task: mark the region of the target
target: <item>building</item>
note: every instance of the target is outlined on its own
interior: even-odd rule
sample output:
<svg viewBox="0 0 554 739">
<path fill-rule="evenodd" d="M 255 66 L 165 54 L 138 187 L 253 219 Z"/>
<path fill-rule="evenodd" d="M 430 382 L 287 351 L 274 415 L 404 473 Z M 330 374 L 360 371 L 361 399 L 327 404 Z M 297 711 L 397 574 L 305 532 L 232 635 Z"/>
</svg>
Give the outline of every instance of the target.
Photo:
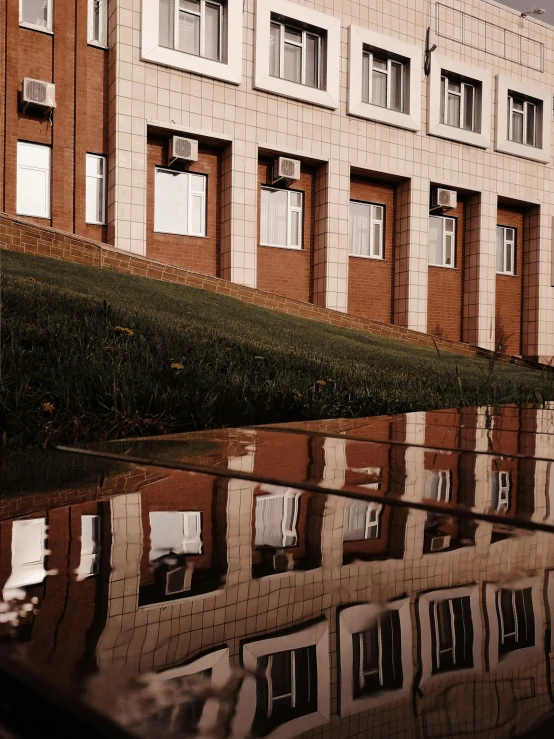
<svg viewBox="0 0 554 739">
<path fill-rule="evenodd" d="M 300 300 L 508 353 L 549 360 L 554 356 L 552 237 L 554 209 L 551 120 L 553 79 L 554 29 L 490 0 L 428 0 L 424 2 L 364 0 L 344 4 L 319 0 L 3 0 L 6 33 L 0 41 L 1 84 L 0 155 L 2 210 L 52 227 L 102 241 L 134 253 Z M 27 78 L 55 84 L 53 88 L 22 82 Z"/>
</svg>

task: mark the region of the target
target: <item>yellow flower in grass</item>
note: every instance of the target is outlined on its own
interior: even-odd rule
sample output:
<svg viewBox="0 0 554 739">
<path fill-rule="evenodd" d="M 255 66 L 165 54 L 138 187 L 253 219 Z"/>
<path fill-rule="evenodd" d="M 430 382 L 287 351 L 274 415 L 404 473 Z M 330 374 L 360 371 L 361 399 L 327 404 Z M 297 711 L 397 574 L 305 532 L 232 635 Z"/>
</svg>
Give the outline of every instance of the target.
<svg viewBox="0 0 554 739">
<path fill-rule="evenodd" d="M 262 360 L 265 358 L 262 356 L 255 356 L 254 359 L 258 360 Z"/>
<path fill-rule="evenodd" d="M 119 331 L 120 333 L 124 333 L 130 336 L 134 336 L 134 332 L 132 329 L 124 327 L 119 326 L 115 326 L 114 329 L 115 331 Z"/>
<path fill-rule="evenodd" d="M 43 411 L 51 414 L 53 413 L 55 409 L 54 405 L 50 402 L 44 402 L 42 405 L 42 409 Z"/>
<path fill-rule="evenodd" d="M 322 379 L 320 379 L 316 381 L 316 385 L 317 384 L 321 386 L 325 386 L 326 385 L 326 381 Z"/>
<path fill-rule="evenodd" d="M 184 365 L 178 362 L 175 362 L 171 363 L 171 368 L 173 369 L 180 370 L 184 369 Z"/>
</svg>

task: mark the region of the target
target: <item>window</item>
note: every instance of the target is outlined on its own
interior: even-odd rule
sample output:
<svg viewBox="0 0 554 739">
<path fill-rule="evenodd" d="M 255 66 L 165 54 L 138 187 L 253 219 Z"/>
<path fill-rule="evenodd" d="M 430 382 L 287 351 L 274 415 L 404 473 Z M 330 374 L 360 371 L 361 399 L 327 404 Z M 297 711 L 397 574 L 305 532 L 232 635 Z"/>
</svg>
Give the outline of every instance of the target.
<svg viewBox="0 0 554 739">
<path fill-rule="evenodd" d="M 429 265 L 454 268 L 455 264 L 455 229 L 456 223 L 455 218 L 439 216 L 430 216 L 429 223 Z"/>
<path fill-rule="evenodd" d="M 510 504 L 510 473 L 506 471 L 493 471 L 491 476 L 492 494 L 492 507 L 499 511 L 508 511 Z"/>
<path fill-rule="evenodd" d="M 261 195 L 261 245 L 300 249 L 302 248 L 303 208 L 303 193 L 294 190 L 276 189 L 262 186 Z"/>
<path fill-rule="evenodd" d="M 5 599 L 10 599 L 6 591 L 41 583 L 47 575 L 44 565 L 46 553 L 45 545 L 46 531 L 46 519 L 42 518 L 14 521 L 12 525 L 11 560 L 11 573 L 4 587 L 3 595 Z"/>
<path fill-rule="evenodd" d="M 150 563 L 172 554 L 202 554 L 201 525 L 201 513 L 197 511 L 186 512 L 174 511 L 164 511 L 162 512 L 151 512 L 149 517 L 151 530 L 150 537 L 151 548 L 150 553 Z"/>
<path fill-rule="evenodd" d="M 499 623 L 499 642 L 498 649 L 500 658 L 512 651 L 522 648 L 535 646 L 535 625 L 532 596 L 532 587 L 519 590 L 510 590 L 502 589 L 496 592 L 496 606 Z"/>
<path fill-rule="evenodd" d="M 108 0 L 89 0 L 89 6 L 88 10 L 89 16 L 89 22 L 88 43 L 95 44 L 101 46 L 107 46 L 107 4 Z"/>
<path fill-rule="evenodd" d="M 508 140 L 512 141 L 519 144 L 524 144 L 528 146 L 537 147 L 537 103 L 509 94 L 508 97 Z"/>
<path fill-rule="evenodd" d="M 403 62 L 393 59 L 382 53 L 375 54 L 370 51 L 364 51 L 362 66 L 362 101 L 367 103 L 399 112 L 404 112 L 404 87 L 405 67 Z"/>
<path fill-rule="evenodd" d="M 353 693 L 355 699 L 365 695 L 370 695 L 382 690 L 396 690 L 403 687 L 400 615 L 398 610 L 386 610 L 376 617 L 370 628 L 360 633 L 352 634 L 353 656 Z"/>
<path fill-rule="evenodd" d="M 81 518 L 81 557 L 79 567 L 77 571 L 77 580 L 82 580 L 92 575 L 97 574 L 98 568 L 98 560 L 100 548 L 100 542 L 99 519 L 98 515 L 83 515 Z"/>
<path fill-rule="evenodd" d="M 39 29 L 52 31 L 52 0 L 20 0 L 20 24 L 32 27 Z"/>
<path fill-rule="evenodd" d="M 270 66 L 269 71 L 271 76 L 319 89 L 323 88 L 322 81 L 322 38 L 320 34 L 293 27 L 272 18 L 270 28 L 269 50 L 270 60 Z"/>
<path fill-rule="evenodd" d="M 37 217 L 50 218 L 50 147 L 41 145 L 23 142 L 18 142 L 17 147 L 17 200 L 16 209 L 18 214 Z"/>
<path fill-rule="evenodd" d="M 350 201 L 350 255 L 384 259 L 384 206 L 352 201 Z"/>
<path fill-rule="evenodd" d="M 474 84 L 469 83 L 448 75 L 441 75 L 441 123 L 470 131 L 476 131 L 476 88 Z"/>
<path fill-rule="evenodd" d="M 379 503 L 354 500 L 350 500 L 347 504 L 345 511 L 344 529 L 344 533 L 343 537 L 344 541 L 356 541 L 380 538 L 380 516 L 382 507 Z"/>
<path fill-rule="evenodd" d="M 207 177 L 203 175 L 156 168 L 155 177 L 154 231 L 184 235 L 205 236 L 206 185 Z"/>
<path fill-rule="evenodd" d="M 296 546 L 298 541 L 297 524 L 300 494 L 286 489 L 282 492 L 256 496 L 255 521 L 256 530 L 255 541 L 255 546 L 277 548 Z"/>
<path fill-rule="evenodd" d="M 429 606 L 431 625 L 432 655 L 432 672 L 436 673 L 469 667 L 473 667 L 473 629 L 469 596 L 461 597 L 430 602 Z"/>
<path fill-rule="evenodd" d="M 159 45 L 215 61 L 223 61 L 223 4 L 214 0 L 159 0 Z"/>
<path fill-rule="evenodd" d="M 497 274 L 515 275 L 515 257 L 516 231 L 513 227 L 497 226 L 497 249 L 496 270 Z"/>
<path fill-rule="evenodd" d="M 106 167 L 106 158 L 100 155 L 86 154 L 86 222 L 93 224 L 105 224 L 106 183 L 105 173 Z"/>
<path fill-rule="evenodd" d="M 451 470 L 425 470 L 425 490 L 424 497 L 433 500 L 443 502 L 449 502 L 451 493 Z"/>
<path fill-rule="evenodd" d="M 256 713 L 254 721 L 254 735 L 265 736 L 278 726 L 317 710 L 317 671 L 316 646 L 312 645 L 291 650 L 278 652 L 261 657 L 258 661 L 258 671 L 262 674 L 258 679 L 256 702 Z"/>
</svg>

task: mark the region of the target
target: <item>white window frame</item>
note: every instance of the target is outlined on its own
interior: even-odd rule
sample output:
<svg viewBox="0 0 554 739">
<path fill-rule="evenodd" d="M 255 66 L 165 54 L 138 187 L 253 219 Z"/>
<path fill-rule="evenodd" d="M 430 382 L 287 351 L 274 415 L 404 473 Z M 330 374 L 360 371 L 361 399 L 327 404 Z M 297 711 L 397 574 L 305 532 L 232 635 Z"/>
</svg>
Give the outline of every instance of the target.
<svg viewBox="0 0 554 739">
<path fill-rule="evenodd" d="M 152 530 L 152 522 L 154 517 L 169 516 L 182 516 L 183 536 L 180 551 L 175 554 L 202 554 L 203 547 L 202 540 L 202 516 L 201 511 L 150 511 L 150 525 Z M 153 555 L 152 541 L 151 541 L 149 558 L 151 563 L 159 558 Z M 191 519 L 195 521 L 195 525 L 192 529 L 194 533 L 190 533 L 191 529 L 190 524 Z"/>
<path fill-rule="evenodd" d="M 98 573 L 98 564 L 100 549 L 100 517 L 97 515 L 81 515 L 81 547 L 80 564 L 76 571 L 77 581 L 81 581 Z M 85 526 L 83 525 L 86 520 L 91 524 L 90 529 L 92 533 L 90 540 L 84 537 Z"/>
<path fill-rule="evenodd" d="M 535 634 L 535 645 L 516 649 L 499 658 L 499 640 L 501 636 L 501 625 L 499 615 L 496 608 L 497 594 L 506 583 L 486 583 L 484 595 L 485 619 L 488 630 L 488 657 L 489 669 L 493 671 L 499 667 L 503 669 L 522 666 L 522 664 L 530 661 L 541 655 L 544 657 L 544 642 L 543 638 L 546 619 L 545 608 L 542 603 L 543 582 L 541 577 L 534 577 L 511 581 L 508 589 L 519 590 L 531 588 Z M 546 600 L 551 592 L 550 587 L 554 580 L 549 571 L 546 592 Z M 554 605 L 551 599 L 549 605 Z"/>
<path fill-rule="evenodd" d="M 367 506 L 365 514 L 365 524 L 363 540 L 376 539 L 380 537 L 380 532 L 382 505 L 372 501 L 363 501 L 359 499 L 353 499 L 348 501 L 345 508 L 343 532 L 347 530 L 347 526 L 350 508 L 353 503 L 366 503 Z M 344 541 L 361 541 L 357 540 L 349 539 Z M 367 484 L 363 486 L 367 488 Z"/>
<path fill-rule="evenodd" d="M 455 78 L 444 71 L 441 75 L 441 88 L 444 87 L 441 91 L 443 95 L 442 106 L 442 115 L 441 124 L 448 125 L 457 128 L 474 132 L 476 123 L 476 108 L 478 101 L 476 85 L 467 81 Z M 473 99 L 471 129 L 468 129 L 463 125 L 465 121 L 465 103 L 466 97 L 465 93 L 467 89 L 471 90 Z M 449 109 L 448 101 L 451 95 L 460 98 L 459 117 L 457 122 L 450 121 L 448 113 Z M 449 90 L 449 83 L 460 84 L 460 92 Z"/>
<path fill-rule="evenodd" d="M 287 244 L 273 244 L 262 241 L 261 237 L 262 233 L 262 225 L 261 223 L 263 208 L 261 204 L 260 208 L 260 245 L 275 248 L 283 248 L 301 251 L 303 249 L 304 223 L 303 213 L 304 211 L 304 192 L 300 190 L 277 188 L 271 186 L 261 185 L 262 194 L 260 198 L 263 198 L 263 191 L 269 191 L 286 192 L 288 196 L 287 205 Z M 291 215 L 294 211 L 299 214 L 299 222 L 300 246 L 291 245 L 291 235 L 292 219 Z M 300 207 L 291 205 L 291 193 L 299 194 L 301 198 L 301 203 Z"/>
<path fill-rule="evenodd" d="M 493 480 L 498 479 L 498 501 L 496 509 L 498 511 L 508 511 L 510 506 L 511 475 L 509 471 L 492 471 L 491 484 L 494 484 Z"/>
<path fill-rule="evenodd" d="M 16 213 L 20 215 L 50 219 L 51 217 L 51 147 L 45 145 L 22 141 L 17 141 L 17 177 L 16 188 L 17 196 Z M 21 207 L 21 200 L 26 187 L 23 187 L 21 181 L 21 172 L 26 170 L 40 172 L 45 174 L 46 190 L 44 194 L 45 210 L 32 212 L 31 209 L 26 210 Z M 43 167 L 35 166 L 20 163 L 20 153 L 24 147 L 29 150 L 39 150 L 42 152 L 48 151 L 48 167 Z"/>
<path fill-rule="evenodd" d="M 107 14 L 107 8 L 108 0 L 88 0 L 88 44 L 103 48 L 107 48 L 108 44 L 107 29 L 108 31 Z M 99 37 L 95 39 L 94 32 L 94 12 L 95 4 L 98 4 L 99 14 Z"/>
<path fill-rule="evenodd" d="M 272 499 L 283 499 L 283 512 L 280 525 L 282 534 L 281 547 L 286 548 L 298 545 L 298 533 L 297 529 L 299 508 L 299 499 L 302 494 L 292 489 L 265 485 L 260 488 L 267 492 L 267 495 L 259 495 L 255 497 L 254 511 L 256 512 L 257 508 L 257 502 Z M 292 511 L 291 526 L 287 527 L 286 523 L 287 519 L 287 510 Z M 287 539 L 292 539 L 294 543 L 287 543 Z M 270 546 L 268 545 L 256 545 L 257 546 Z"/>
<path fill-rule="evenodd" d="M 453 217 L 430 215 L 430 218 L 440 219 L 443 223 L 442 230 L 442 263 L 430 262 L 431 258 L 430 243 L 429 246 L 429 257 L 428 262 L 429 266 L 453 269 L 457 268 L 456 267 L 456 218 Z M 446 264 L 447 252 L 447 235 L 452 233 L 452 251 L 451 258 L 452 264 Z M 445 229 L 445 223 L 451 223 L 453 227 L 451 232 Z"/>
<path fill-rule="evenodd" d="M 11 532 L 11 573 L 4 586 L 2 594 L 5 601 L 18 596 L 23 588 L 42 583 L 47 574 L 44 564 L 47 553 L 46 546 L 46 539 L 47 533 L 46 518 L 33 518 L 13 521 Z M 21 537 L 34 539 L 34 544 L 39 550 L 38 558 L 31 560 L 22 558 L 21 549 Z"/>
<path fill-rule="evenodd" d="M 391 702 L 396 702 L 409 696 L 413 677 L 413 666 L 412 645 L 413 633 L 409 597 L 385 603 L 385 610 L 398 610 L 400 621 L 400 645 L 403 680 L 402 687 L 394 690 L 382 690 L 370 695 L 354 697 L 353 660 L 353 648 L 352 641 L 353 635 L 368 629 L 383 612 L 383 605 L 379 603 L 366 603 L 345 608 L 340 611 L 338 628 L 339 636 L 338 644 L 340 664 L 340 683 L 339 694 L 340 698 L 339 715 L 343 717 L 379 707 Z"/>
<path fill-rule="evenodd" d="M 452 478 L 451 470 L 425 470 L 425 478 L 426 488 L 428 480 L 431 484 L 438 477 L 437 502 L 444 502 L 446 503 L 450 502 L 451 496 L 451 476 Z M 426 499 L 433 499 L 426 495 Z"/>
<path fill-rule="evenodd" d="M 433 53 L 431 57 L 431 67 L 428 79 L 428 88 L 427 133 L 433 136 L 480 148 L 486 149 L 490 147 L 491 106 L 492 100 L 492 79 L 488 70 L 466 64 L 457 59 L 452 59 Z M 443 122 L 441 118 L 444 100 L 444 94 L 442 90 L 442 78 L 450 76 L 456 80 L 460 79 L 462 83 L 472 85 L 474 89 L 473 131 Z"/>
<path fill-rule="evenodd" d="M 100 225 L 105 225 L 106 219 L 106 197 L 107 163 L 106 156 L 88 153 L 86 155 L 86 161 L 88 162 L 89 158 L 102 161 L 103 165 L 102 170 L 102 175 L 97 174 L 93 175 L 86 173 L 86 187 L 88 191 L 89 181 L 96 182 L 96 180 L 102 180 L 102 184 L 101 199 L 100 203 L 102 216 L 100 220 L 90 220 L 86 216 L 86 223 Z M 87 198 L 85 198 L 85 205 L 87 201 Z"/>
<path fill-rule="evenodd" d="M 286 79 L 284 76 L 284 67 L 285 47 L 287 44 L 301 49 L 301 82 L 285 80 L 294 84 L 300 84 L 308 86 L 314 89 L 321 89 L 322 77 L 322 46 L 323 42 L 321 33 L 304 29 L 297 27 L 290 23 L 272 19 L 270 25 L 279 27 L 279 38 L 280 42 L 279 55 L 279 74 L 278 79 Z M 307 35 L 317 39 L 317 77 L 315 86 L 307 85 L 305 76 L 306 72 L 306 63 Z M 296 42 L 285 39 L 285 33 L 287 29 L 303 34 L 301 42 Z"/>
<path fill-rule="evenodd" d="M 173 39 L 174 45 L 172 49 L 173 50 L 183 54 L 187 54 L 219 63 L 223 62 L 224 48 L 224 38 L 225 4 L 219 0 L 199 0 L 200 6 L 198 13 L 191 9 L 180 11 L 180 0 L 173 0 L 174 5 L 173 16 Z M 199 41 L 200 43 L 199 54 L 179 49 L 180 12 L 196 16 L 200 19 Z M 217 6 L 219 7 L 219 31 L 218 58 L 215 60 L 205 56 L 205 12 L 206 4 Z"/>
<path fill-rule="evenodd" d="M 380 107 L 385 107 L 389 110 L 393 110 L 398 113 L 404 113 L 405 101 L 404 103 L 405 87 L 406 65 L 402 60 L 394 59 L 385 52 L 375 54 L 374 50 L 367 50 L 363 52 L 363 57 L 368 59 L 368 88 L 365 92 L 362 88 L 362 98 L 363 102 Z M 373 94 L 373 65 L 375 58 L 386 63 L 387 67 L 386 71 L 378 69 L 376 73 L 386 76 L 386 105 L 382 106 L 372 100 Z M 401 71 L 400 100 L 400 111 L 391 107 L 391 99 L 392 87 L 391 83 L 392 69 L 393 65 L 399 66 Z M 363 100 L 366 93 L 367 95 L 367 100 Z"/>
<path fill-rule="evenodd" d="M 165 167 L 155 167 L 155 176 L 154 187 L 156 191 L 156 173 L 159 172 L 169 172 L 176 177 L 181 176 L 187 178 L 187 217 L 188 221 L 185 229 L 180 231 L 168 231 L 160 227 L 156 223 L 156 192 L 154 194 L 154 232 L 161 233 L 169 233 L 184 236 L 190 236 L 200 238 L 206 238 L 206 224 L 207 200 L 208 178 L 206 174 L 187 172 L 183 172 L 169 169 Z M 201 198 L 202 202 L 202 225 L 199 232 L 195 232 L 191 229 L 190 225 L 192 221 L 192 203 L 195 198 Z M 190 181 L 191 177 L 204 177 L 204 192 L 200 193 L 191 190 Z"/>
<path fill-rule="evenodd" d="M 508 97 L 508 140 L 517 144 L 536 148 L 537 144 L 537 133 L 539 106 L 534 102 L 526 99 L 522 96 L 509 92 Z M 514 114 L 522 117 L 522 136 L 523 140 L 521 142 L 514 140 Z M 532 143 L 528 143 L 525 139 L 527 138 L 527 128 L 530 109 L 534 110 L 534 116 L 533 139 Z M 522 107 L 521 111 L 514 109 L 514 103 L 521 103 Z"/>
<path fill-rule="evenodd" d="M 550 164 L 552 159 L 551 146 L 551 136 L 552 116 L 550 112 L 552 108 L 552 88 L 531 87 L 523 78 L 511 77 L 500 73 L 496 78 L 496 136 L 495 147 L 496 151 L 543 163 Z M 532 101 L 537 104 L 536 119 L 536 136 L 535 147 L 510 140 L 509 135 L 510 129 L 508 95 Z"/>
<path fill-rule="evenodd" d="M 515 261 L 516 255 L 516 229 L 513 227 L 497 225 L 497 233 L 502 229 L 502 250 L 501 257 L 503 268 L 499 270 L 498 263 L 498 253 L 497 256 L 497 262 L 496 273 L 498 274 L 514 276 L 516 273 Z M 511 270 L 506 270 L 505 266 L 508 260 L 506 258 L 508 252 L 510 255 L 510 262 L 512 266 Z M 511 239 L 509 236 L 509 232 L 511 232 Z M 498 240 L 497 242 L 497 250 L 498 248 Z"/>
<path fill-rule="evenodd" d="M 256 670 L 261 657 L 283 651 L 290 651 L 315 645 L 316 649 L 317 679 L 317 707 L 315 711 L 282 724 L 268 735 L 266 739 L 288 739 L 301 733 L 327 724 L 330 718 L 330 665 L 329 642 L 329 624 L 325 619 L 296 632 L 269 637 L 244 644 L 242 648 L 242 663 L 247 672 L 240 691 L 231 734 L 235 736 L 244 736 L 249 735 L 256 711 L 256 680 L 253 675 Z"/>
<path fill-rule="evenodd" d="M 433 602 L 433 619 L 432 628 L 435 634 L 435 658 L 437 666 L 440 668 L 441 664 L 441 654 L 452 654 L 452 662 L 455 667 L 456 663 L 456 636 L 453 604 L 454 598 L 443 600 Z M 441 649 L 439 641 L 439 634 L 440 630 L 438 614 L 439 604 L 443 604 L 446 602 L 448 606 L 448 612 L 450 619 L 450 625 L 452 637 L 452 641 L 451 645 Z"/>
<path fill-rule="evenodd" d="M 47 11 L 47 21 L 45 26 L 38 25 L 23 21 L 23 6 L 26 0 L 19 0 L 19 26 L 52 34 L 53 32 L 53 0 L 45 0 Z"/>
<path fill-rule="evenodd" d="M 238 85 L 242 83 L 243 57 L 242 50 L 243 28 L 243 0 L 225 0 L 225 16 L 221 41 L 222 57 L 225 61 L 217 61 L 161 46 L 159 42 L 159 0 L 150 0 L 142 3 L 141 36 L 141 59 L 188 72 Z"/>
<path fill-rule="evenodd" d="M 350 226 L 349 245 L 349 256 L 384 260 L 385 222 L 385 206 L 378 203 L 369 203 L 362 201 L 354 200 L 350 200 L 350 209 L 354 203 L 366 206 L 371 209 L 369 237 L 369 253 L 355 253 L 352 249 L 352 229 Z M 375 250 L 374 228 L 375 224 L 380 226 L 380 236 L 379 243 Z M 381 218 L 376 217 L 377 209 L 381 209 Z"/>
<path fill-rule="evenodd" d="M 331 109 L 338 109 L 340 100 L 340 20 L 332 16 L 297 4 L 288 0 L 256 0 L 255 55 L 254 78 L 254 88 Z M 325 53 L 322 54 L 324 65 L 320 65 L 320 80 L 324 83 L 322 88 L 316 88 L 270 75 L 270 60 L 269 45 L 272 16 L 285 19 L 285 25 L 317 29 L 321 36 L 325 35 Z"/>
</svg>

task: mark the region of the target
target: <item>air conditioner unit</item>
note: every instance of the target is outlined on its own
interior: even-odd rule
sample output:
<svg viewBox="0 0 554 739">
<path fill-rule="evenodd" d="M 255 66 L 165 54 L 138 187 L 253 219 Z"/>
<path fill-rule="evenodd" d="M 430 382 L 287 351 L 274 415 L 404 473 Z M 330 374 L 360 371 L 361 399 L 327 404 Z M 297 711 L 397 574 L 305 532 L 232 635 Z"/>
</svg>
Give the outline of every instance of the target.
<svg viewBox="0 0 554 739">
<path fill-rule="evenodd" d="M 166 596 L 188 591 L 191 589 L 193 568 L 194 567 L 180 566 L 166 572 Z"/>
<path fill-rule="evenodd" d="M 273 172 L 273 183 L 279 182 L 279 181 L 292 182 L 296 181 L 300 179 L 300 174 L 301 164 L 299 160 L 283 157 L 279 157 L 274 161 Z"/>
<path fill-rule="evenodd" d="M 30 78 L 23 78 L 22 101 L 25 106 L 31 104 L 46 108 L 56 108 L 55 95 L 55 84 Z"/>
<path fill-rule="evenodd" d="M 290 571 L 294 569 L 294 557 L 292 553 L 288 552 L 280 552 L 273 555 L 273 568 L 275 572 L 285 572 Z"/>
<path fill-rule="evenodd" d="M 457 195 L 456 191 L 443 188 L 436 188 L 432 191 L 431 206 L 433 208 L 452 209 L 456 207 L 457 203 Z"/>
<path fill-rule="evenodd" d="M 431 538 L 430 552 L 442 551 L 450 547 L 451 541 L 451 537 L 447 535 L 444 536 L 434 537 Z"/>
<path fill-rule="evenodd" d="M 194 139 L 191 139 L 179 136 L 173 136 L 170 142 L 169 163 L 170 165 L 177 161 L 188 163 L 196 162 L 198 159 L 198 141 Z"/>
</svg>

